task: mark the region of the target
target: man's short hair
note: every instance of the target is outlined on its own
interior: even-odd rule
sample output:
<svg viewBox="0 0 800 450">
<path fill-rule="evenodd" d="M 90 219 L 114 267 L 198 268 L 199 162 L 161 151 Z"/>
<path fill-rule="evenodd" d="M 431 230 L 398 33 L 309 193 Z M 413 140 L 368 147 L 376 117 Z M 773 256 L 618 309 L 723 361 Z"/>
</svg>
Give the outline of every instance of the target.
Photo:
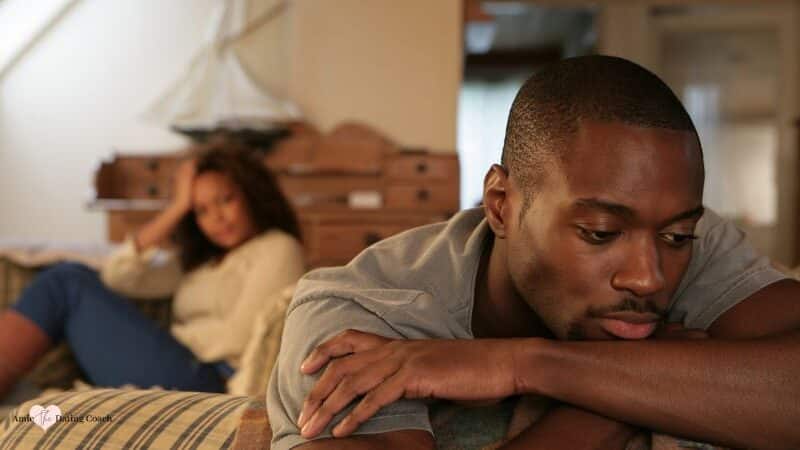
<svg viewBox="0 0 800 450">
<path fill-rule="evenodd" d="M 527 209 L 535 188 L 549 164 L 563 162 L 569 141 L 577 131 L 581 121 L 620 122 L 631 125 L 697 132 L 693 123 L 680 101 L 666 84 L 653 73 L 634 63 L 621 58 L 601 55 L 594 55 L 565 59 L 543 68 L 526 81 L 517 94 L 510 110 L 501 162 L 516 179 L 524 193 L 523 211 Z"/>
</svg>

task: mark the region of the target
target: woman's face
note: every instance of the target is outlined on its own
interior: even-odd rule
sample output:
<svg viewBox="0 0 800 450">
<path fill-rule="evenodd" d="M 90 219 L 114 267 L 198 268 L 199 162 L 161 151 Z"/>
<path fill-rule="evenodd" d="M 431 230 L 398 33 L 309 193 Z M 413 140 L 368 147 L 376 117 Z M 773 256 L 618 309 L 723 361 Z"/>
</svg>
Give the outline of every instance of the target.
<svg viewBox="0 0 800 450">
<path fill-rule="evenodd" d="M 241 189 L 225 174 L 213 171 L 199 173 L 194 179 L 192 204 L 197 224 L 208 239 L 215 244 L 225 249 L 232 249 L 243 243 L 255 235 L 258 230 L 252 219 L 246 199 Z"/>
</svg>

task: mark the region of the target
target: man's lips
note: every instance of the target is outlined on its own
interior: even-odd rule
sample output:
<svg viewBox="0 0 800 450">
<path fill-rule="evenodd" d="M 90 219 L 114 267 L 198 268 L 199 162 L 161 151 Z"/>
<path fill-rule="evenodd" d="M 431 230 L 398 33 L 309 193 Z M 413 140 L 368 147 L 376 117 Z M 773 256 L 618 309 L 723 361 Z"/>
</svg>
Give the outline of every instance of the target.
<svg viewBox="0 0 800 450">
<path fill-rule="evenodd" d="M 657 327 L 660 316 L 650 313 L 642 314 L 626 312 L 618 312 L 605 315 L 599 319 L 601 327 L 610 334 L 619 338 L 634 340 L 647 338 L 654 332 Z"/>
</svg>

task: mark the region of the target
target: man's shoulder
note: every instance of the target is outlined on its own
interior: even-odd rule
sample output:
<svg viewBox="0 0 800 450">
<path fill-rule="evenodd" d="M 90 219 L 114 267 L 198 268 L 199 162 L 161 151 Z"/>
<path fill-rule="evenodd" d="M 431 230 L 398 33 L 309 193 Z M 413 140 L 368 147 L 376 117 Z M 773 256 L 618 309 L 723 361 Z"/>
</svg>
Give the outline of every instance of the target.
<svg viewBox="0 0 800 450">
<path fill-rule="evenodd" d="M 288 313 L 292 314 L 298 308 L 313 302 L 354 302 L 381 318 L 388 318 L 397 323 L 420 319 L 419 315 L 432 315 L 441 319 L 447 315 L 454 315 L 459 322 L 464 320 L 458 313 L 471 305 L 472 284 L 464 281 L 476 273 L 480 255 L 482 238 L 486 231 L 480 227 L 482 216 L 479 210 L 470 210 L 458 214 L 449 221 L 417 228 L 402 233 L 373 245 L 365 250 L 345 266 L 316 269 L 308 273 L 299 281 Z"/>
<path fill-rule="evenodd" d="M 374 244 L 363 251 L 345 266 L 316 269 L 306 274 L 300 282 L 297 298 L 314 295 L 321 290 L 338 290 L 346 293 L 369 290 L 411 290 L 434 291 L 441 289 L 451 290 L 461 278 L 455 276 L 463 273 L 464 265 L 475 265 L 480 254 L 480 245 L 475 245 L 473 236 L 485 234 L 485 227 L 480 226 L 483 215 L 480 210 L 467 210 L 457 214 L 448 221 L 422 226 L 403 232 Z"/>
<path fill-rule="evenodd" d="M 687 328 L 706 329 L 723 313 L 741 301 L 747 298 L 766 286 L 786 277 L 771 266 L 769 258 L 759 254 L 746 238 L 745 233 L 738 229 L 732 221 L 723 218 L 711 210 L 707 208 L 695 231 L 699 238 L 693 243 L 691 261 L 674 296 L 670 310 L 670 321 L 682 321 Z"/>
</svg>

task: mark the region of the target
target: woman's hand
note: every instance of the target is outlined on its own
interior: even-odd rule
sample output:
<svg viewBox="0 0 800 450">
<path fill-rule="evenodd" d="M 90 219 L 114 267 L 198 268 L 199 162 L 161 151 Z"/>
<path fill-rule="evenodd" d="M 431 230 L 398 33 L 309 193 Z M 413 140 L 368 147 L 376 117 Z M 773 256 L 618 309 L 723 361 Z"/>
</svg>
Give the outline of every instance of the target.
<svg viewBox="0 0 800 450">
<path fill-rule="evenodd" d="M 409 340 L 394 340 L 353 330 L 349 330 L 315 348 L 300 367 L 304 374 L 315 373 L 327 364 L 325 370 L 306 399 L 298 421 L 302 436 L 309 438 L 318 435 L 338 412 L 359 396 L 364 395 L 358 404 L 332 431 L 336 437 L 347 436 L 382 407 L 402 398 L 420 399 L 425 398 L 484 401 L 515 395 L 514 344 L 512 340 L 457 340 L 453 339 Z"/>
<path fill-rule="evenodd" d="M 194 159 L 189 159 L 182 162 L 178 167 L 175 173 L 173 183 L 173 193 L 171 206 L 182 213 L 188 213 L 192 207 L 192 188 L 196 172 L 196 164 Z"/>
<path fill-rule="evenodd" d="M 164 244 L 186 214 L 192 210 L 192 189 L 196 171 L 196 164 L 193 158 L 182 162 L 178 167 L 173 178 L 173 184 L 172 199 L 169 206 L 163 210 L 139 230 L 134 237 L 134 245 L 138 251 L 142 251 L 153 246 Z"/>
</svg>

